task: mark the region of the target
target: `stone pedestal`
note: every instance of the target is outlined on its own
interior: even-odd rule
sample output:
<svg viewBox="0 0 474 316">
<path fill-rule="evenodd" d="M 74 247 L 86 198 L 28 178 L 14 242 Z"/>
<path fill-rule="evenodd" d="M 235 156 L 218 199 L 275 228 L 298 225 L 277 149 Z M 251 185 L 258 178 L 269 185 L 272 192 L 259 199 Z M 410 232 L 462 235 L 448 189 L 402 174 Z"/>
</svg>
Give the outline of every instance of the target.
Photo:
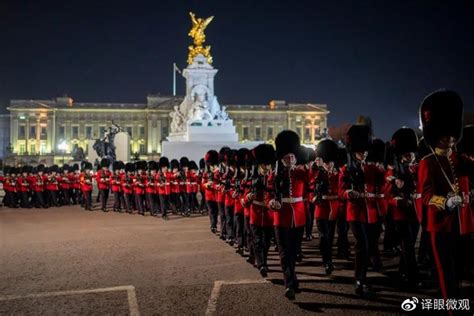
<svg viewBox="0 0 474 316">
<path fill-rule="evenodd" d="M 119 160 L 124 162 L 128 162 L 130 159 L 130 137 L 128 133 L 122 132 L 120 132 L 115 135 L 114 142 L 116 148 L 115 152 L 116 156 L 116 160 Z"/>
</svg>

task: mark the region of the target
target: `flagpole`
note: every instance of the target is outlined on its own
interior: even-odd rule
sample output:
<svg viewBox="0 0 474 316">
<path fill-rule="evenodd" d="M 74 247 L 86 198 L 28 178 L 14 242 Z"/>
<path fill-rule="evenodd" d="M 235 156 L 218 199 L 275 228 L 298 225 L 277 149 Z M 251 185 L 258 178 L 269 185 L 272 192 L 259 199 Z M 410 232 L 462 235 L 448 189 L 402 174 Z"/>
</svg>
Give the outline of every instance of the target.
<svg viewBox="0 0 474 316">
<path fill-rule="evenodd" d="M 176 63 L 173 63 L 173 96 L 176 96 Z"/>
</svg>

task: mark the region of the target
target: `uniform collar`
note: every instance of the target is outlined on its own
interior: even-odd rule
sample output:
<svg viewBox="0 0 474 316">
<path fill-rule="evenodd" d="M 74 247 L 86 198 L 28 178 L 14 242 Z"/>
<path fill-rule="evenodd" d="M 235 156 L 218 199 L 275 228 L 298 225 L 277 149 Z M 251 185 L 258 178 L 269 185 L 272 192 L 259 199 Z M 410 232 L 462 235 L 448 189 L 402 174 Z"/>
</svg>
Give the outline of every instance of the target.
<svg viewBox="0 0 474 316">
<path fill-rule="evenodd" d="M 448 157 L 451 155 L 451 149 L 443 149 L 436 147 L 435 150 L 435 154 L 439 156 L 443 156 Z"/>
</svg>

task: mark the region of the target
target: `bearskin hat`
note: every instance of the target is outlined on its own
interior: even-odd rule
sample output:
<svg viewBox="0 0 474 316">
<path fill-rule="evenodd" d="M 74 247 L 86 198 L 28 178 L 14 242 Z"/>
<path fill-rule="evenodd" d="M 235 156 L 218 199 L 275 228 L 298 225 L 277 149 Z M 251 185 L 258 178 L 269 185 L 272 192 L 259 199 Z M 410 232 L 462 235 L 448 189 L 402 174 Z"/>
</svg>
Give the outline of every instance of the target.
<svg viewBox="0 0 474 316">
<path fill-rule="evenodd" d="M 149 171 L 153 170 L 157 170 L 158 169 L 158 165 L 156 161 L 150 160 L 149 162 L 148 160 L 147 166 L 147 170 Z"/>
<path fill-rule="evenodd" d="M 113 171 L 116 171 L 121 169 L 121 161 L 115 161 L 112 163 L 112 167 Z"/>
<path fill-rule="evenodd" d="M 306 148 L 306 149 L 308 153 L 308 161 L 310 162 L 315 160 L 316 158 L 316 152 L 313 148 L 309 147 Z"/>
<path fill-rule="evenodd" d="M 206 165 L 204 158 L 201 158 L 199 162 L 199 167 L 200 169 L 204 169 Z"/>
<path fill-rule="evenodd" d="M 336 165 L 339 168 L 347 164 L 348 160 L 347 152 L 346 148 L 338 147 L 336 162 L 335 166 Z"/>
<path fill-rule="evenodd" d="M 14 175 L 18 174 L 18 168 L 14 167 L 11 167 L 9 173 L 12 174 L 16 174 Z"/>
<path fill-rule="evenodd" d="M 276 152 L 278 160 L 282 158 L 287 154 L 292 153 L 297 156 L 300 149 L 300 139 L 297 133 L 293 131 L 289 130 L 284 130 L 278 134 L 275 140 Z"/>
<path fill-rule="evenodd" d="M 181 169 L 185 167 L 189 167 L 189 159 L 186 157 L 181 157 L 179 163 L 179 165 Z"/>
<path fill-rule="evenodd" d="M 79 165 L 76 163 L 74 163 L 72 167 L 72 171 L 75 171 L 79 170 Z"/>
<path fill-rule="evenodd" d="M 338 159 L 338 154 L 339 150 L 338 146 L 333 140 L 329 139 L 324 139 L 318 143 L 316 150 L 316 156 L 323 160 L 325 162 L 336 162 Z"/>
<path fill-rule="evenodd" d="M 131 162 L 127 162 L 125 165 L 125 171 L 128 172 L 134 172 L 135 170 L 135 164 Z"/>
<path fill-rule="evenodd" d="M 39 164 L 37 167 L 37 172 L 44 172 L 45 167 L 44 164 Z"/>
<path fill-rule="evenodd" d="M 385 161 L 386 147 L 385 142 L 380 139 L 374 139 L 369 149 L 366 161 L 371 162 L 380 163 L 384 163 Z"/>
<path fill-rule="evenodd" d="M 170 168 L 173 169 L 179 169 L 179 161 L 176 159 L 172 159 L 170 162 Z"/>
<path fill-rule="evenodd" d="M 93 167 L 91 163 L 86 161 L 84 162 L 83 163 L 82 169 L 85 170 L 91 170 Z"/>
<path fill-rule="evenodd" d="M 53 165 L 50 167 L 50 171 L 52 172 L 56 172 L 56 174 L 59 170 L 59 169 L 58 165 Z"/>
<path fill-rule="evenodd" d="M 251 166 L 253 160 L 252 158 L 252 154 L 250 150 L 246 148 L 241 148 L 237 150 L 234 156 L 236 164 L 237 167 Z"/>
<path fill-rule="evenodd" d="M 63 164 L 62 170 L 65 171 L 69 171 L 71 169 L 69 165 L 67 164 Z"/>
<path fill-rule="evenodd" d="M 107 167 L 107 169 L 110 165 L 110 160 L 108 158 L 105 158 L 101 159 L 100 163 L 100 167 L 103 168 Z"/>
<path fill-rule="evenodd" d="M 230 150 L 230 148 L 226 146 L 225 146 L 220 149 L 218 155 L 219 153 L 219 162 L 226 162 L 226 158 L 228 157 L 228 154 Z"/>
<path fill-rule="evenodd" d="M 439 90 L 428 95 L 423 101 L 420 107 L 419 113 L 420 121 L 422 127 L 423 135 L 426 141 L 430 146 L 435 147 L 442 136 L 452 136 L 458 141 L 462 138 L 463 115 L 463 103 L 461 98 L 456 92 L 448 90 Z"/>
<path fill-rule="evenodd" d="M 192 170 L 198 170 L 198 167 L 195 161 L 193 160 L 191 160 L 189 164 L 189 169 Z"/>
<path fill-rule="evenodd" d="M 165 167 L 169 167 L 169 159 L 166 157 L 161 157 L 159 161 L 159 166 L 160 168 Z"/>
<path fill-rule="evenodd" d="M 300 145 L 300 148 L 299 148 L 296 156 L 297 160 L 297 164 L 306 164 L 309 160 L 309 152 L 307 151 L 307 147 Z"/>
<path fill-rule="evenodd" d="M 147 162 L 145 161 L 141 160 L 136 162 L 135 163 L 136 170 L 146 170 L 147 168 Z"/>
<path fill-rule="evenodd" d="M 204 158 L 207 165 L 214 165 L 218 164 L 219 160 L 219 155 L 216 150 L 209 150 L 206 154 Z"/>
<path fill-rule="evenodd" d="M 27 165 L 25 165 L 24 167 L 23 165 L 21 172 L 24 173 L 29 173 L 31 169 L 31 167 Z"/>
<path fill-rule="evenodd" d="M 399 156 L 411 152 L 416 153 L 418 146 L 418 141 L 417 136 L 414 130 L 406 127 L 402 127 L 395 132 L 392 137 L 390 144 L 391 149 L 395 155 Z"/>
<path fill-rule="evenodd" d="M 11 169 L 11 167 L 9 166 L 4 166 L 3 169 L 3 173 L 5 174 L 9 174 Z"/>
<path fill-rule="evenodd" d="M 348 151 L 353 153 L 356 152 L 364 152 L 369 150 L 372 142 L 371 128 L 367 125 L 356 125 L 351 126 L 348 131 L 346 135 L 346 147 Z"/>
<path fill-rule="evenodd" d="M 469 155 L 474 155 L 474 125 L 469 125 L 464 127 L 463 131 L 463 135 L 461 140 L 458 144 L 458 151 L 461 153 Z"/>
<path fill-rule="evenodd" d="M 276 160 L 276 155 L 275 150 L 273 146 L 269 144 L 261 144 L 257 146 L 252 150 L 253 157 L 255 160 L 257 164 L 273 164 Z"/>
</svg>

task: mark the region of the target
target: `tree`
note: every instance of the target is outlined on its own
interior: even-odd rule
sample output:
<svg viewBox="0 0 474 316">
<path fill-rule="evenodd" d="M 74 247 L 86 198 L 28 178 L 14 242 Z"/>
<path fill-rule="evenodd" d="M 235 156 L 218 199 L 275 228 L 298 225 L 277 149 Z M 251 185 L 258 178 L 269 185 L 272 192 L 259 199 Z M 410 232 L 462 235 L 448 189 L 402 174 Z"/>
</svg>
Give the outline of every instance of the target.
<svg viewBox="0 0 474 316">
<path fill-rule="evenodd" d="M 345 122 L 338 126 L 329 127 L 329 136 L 336 142 L 340 141 L 345 142 L 345 138 L 347 133 L 349 129 L 352 125 L 351 123 Z"/>
</svg>

